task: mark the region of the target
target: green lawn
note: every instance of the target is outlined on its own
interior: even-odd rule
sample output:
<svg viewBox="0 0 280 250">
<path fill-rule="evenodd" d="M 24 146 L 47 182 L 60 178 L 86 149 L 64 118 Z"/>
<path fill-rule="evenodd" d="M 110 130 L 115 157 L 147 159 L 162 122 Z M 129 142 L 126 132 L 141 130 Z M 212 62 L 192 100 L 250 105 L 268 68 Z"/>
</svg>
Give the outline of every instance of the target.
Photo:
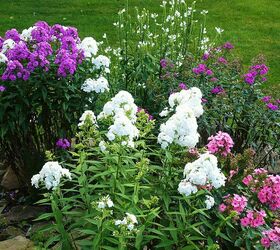
<svg viewBox="0 0 280 250">
<path fill-rule="evenodd" d="M 212 31 L 215 26 L 222 27 L 225 31 L 222 39 L 231 41 L 235 46 L 238 54 L 243 57 L 245 65 L 249 65 L 251 59 L 258 54 L 263 54 L 267 57 L 269 65 L 271 69 L 268 83 L 266 85 L 268 91 L 276 95 L 280 93 L 280 75 L 278 71 L 280 63 L 280 0 L 197 0 L 198 9 L 205 9 L 209 10 L 208 19 L 208 26 Z M 8 29 L 15 27 L 20 30 L 31 25 L 38 20 L 44 20 L 52 24 L 57 23 L 75 26 L 79 29 L 81 36 L 92 36 L 97 39 L 101 39 L 103 33 L 107 33 L 111 41 L 115 36 L 114 29 L 112 24 L 117 16 L 117 11 L 126 5 L 126 0 L 39 0 L 0 0 L 1 11 L 0 14 L 0 36 Z M 157 0 L 129 0 L 130 6 L 144 7 L 156 12 L 160 11 L 159 6 L 161 1 Z"/>
</svg>

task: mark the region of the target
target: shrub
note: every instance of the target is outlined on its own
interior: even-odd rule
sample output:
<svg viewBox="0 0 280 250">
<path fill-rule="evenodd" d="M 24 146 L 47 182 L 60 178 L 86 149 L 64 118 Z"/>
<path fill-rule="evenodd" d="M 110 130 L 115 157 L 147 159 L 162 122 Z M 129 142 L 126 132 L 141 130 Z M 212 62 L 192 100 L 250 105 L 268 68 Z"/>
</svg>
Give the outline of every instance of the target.
<svg viewBox="0 0 280 250">
<path fill-rule="evenodd" d="M 58 24 L 51 26 L 44 22 L 40 21 L 29 28 L 24 30 L 20 33 L 14 29 L 8 30 L 4 38 L 0 38 L 0 75 L 1 79 L 0 104 L 0 135 L 1 155 L 8 164 L 12 163 L 16 173 L 24 176 L 30 176 L 42 164 L 44 151 L 54 149 L 56 141 L 60 138 L 71 138 L 75 132 L 75 128 L 72 124 L 84 110 L 86 105 L 90 107 L 96 106 L 99 98 L 93 92 L 99 93 L 108 90 L 108 82 L 103 76 L 107 76 L 109 64 L 108 58 L 101 55 L 96 57 L 98 50 L 98 45 L 94 39 L 89 37 L 81 41 L 75 28 L 62 26 Z"/>
</svg>

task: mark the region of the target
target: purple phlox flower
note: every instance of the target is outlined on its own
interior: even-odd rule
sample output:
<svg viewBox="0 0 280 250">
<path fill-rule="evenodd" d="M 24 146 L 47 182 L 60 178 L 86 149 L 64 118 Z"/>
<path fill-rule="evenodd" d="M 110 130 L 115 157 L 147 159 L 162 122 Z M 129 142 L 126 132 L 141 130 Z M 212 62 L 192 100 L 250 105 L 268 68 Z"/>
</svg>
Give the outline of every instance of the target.
<svg viewBox="0 0 280 250">
<path fill-rule="evenodd" d="M 160 62 L 160 64 L 162 68 L 166 68 L 167 67 L 167 63 L 168 63 L 166 59 L 161 59 Z"/>
<path fill-rule="evenodd" d="M 250 85 L 254 84 L 255 80 L 255 76 L 251 73 L 248 73 L 244 75 L 245 82 L 249 84 Z"/>
<path fill-rule="evenodd" d="M 51 35 L 50 37 L 50 32 L 44 28 L 40 26 L 38 26 L 32 30 L 31 35 L 32 39 L 36 41 L 37 42 L 46 42 L 50 41 Z"/>
<path fill-rule="evenodd" d="M 186 83 L 181 82 L 178 87 L 183 90 L 186 90 L 187 88 L 188 87 L 184 84 Z"/>
<path fill-rule="evenodd" d="M 28 58 L 30 54 L 30 52 L 25 42 L 21 41 L 19 43 L 15 44 L 15 46 L 7 52 L 7 58 L 10 60 L 15 60 L 19 61 L 24 60 Z"/>
<path fill-rule="evenodd" d="M 273 110 L 273 111 L 278 110 L 278 105 L 274 105 L 273 103 L 269 103 L 266 105 L 268 109 Z"/>
<path fill-rule="evenodd" d="M 72 53 L 77 53 L 78 51 L 76 42 L 74 38 L 70 36 L 64 36 L 63 38 L 62 36 L 61 43 L 61 47 L 59 48 L 67 50 L 72 51 Z"/>
<path fill-rule="evenodd" d="M 16 29 L 10 29 L 12 30 L 8 30 L 5 34 L 5 40 L 10 39 L 11 39 L 16 42 L 19 42 L 20 40 L 20 35 Z"/>
<path fill-rule="evenodd" d="M 56 24 L 52 26 L 50 31 L 50 35 L 55 37 L 60 40 L 65 34 L 65 28 L 62 26 L 58 24 Z"/>
<path fill-rule="evenodd" d="M 65 35 L 68 36 L 73 37 L 78 43 L 80 40 L 80 38 L 79 38 L 77 29 L 73 27 L 67 27 L 67 29 L 65 31 Z"/>
<path fill-rule="evenodd" d="M 214 77 L 209 80 L 212 82 L 217 82 L 218 80 L 218 79 Z"/>
<path fill-rule="evenodd" d="M 2 50 L 3 42 L 4 44 L 4 40 L 1 36 L 0 39 L 0 50 Z"/>
<path fill-rule="evenodd" d="M 60 138 L 56 143 L 56 147 L 64 149 L 70 148 L 71 144 L 68 139 L 62 138 Z"/>
<path fill-rule="evenodd" d="M 60 64 L 57 72 L 58 76 L 61 76 L 66 77 L 67 75 L 68 74 L 73 75 L 76 70 L 76 68 L 77 66 L 75 61 L 69 57 L 67 57 L 63 59 Z"/>
<path fill-rule="evenodd" d="M 221 86 L 217 86 L 213 88 L 212 87 L 211 93 L 214 94 L 220 94 L 225 92 L 225 91 Z"/>
<path fill-rule="evenodd" d="M 0 85 L 0 92 L 4 92 L 6 89 L 7 88 L 3 85 Z"/>
<path fill-rule="evenodd" d="M 244 75 L 245 82 L 249 84 L 250 85 L 254 84 L 255 81 L 257 76 L 262 76 L 267 74 L 268 72 L 268 67 L 264 64 L 258 64 L 260 65 L 255 65 L 251 66 L 248 73 Z M 267 79 L 264 77 L 261 78 L 262 81 L 266 81 Z"/>
<path fill-rule="evenodd" d="M 223 48 L 230 50 L 234 48 L 234 47 L 230 42 L 226 42 L 223 46 Z"/>
<path fill-rule="evenodd" d="M 43 28 L 44 29 L 49 32 L 50 32 L 51 28 L 47 22 L 43 21 L 37 21 L 34 26 Z"/>
<path fill-rule="evenodd" d="M 23 65 L 18 61 L 16 60 L 12 61 L 8 61 L 6 69 L 1 78 L 2 78 L 3 81 L 5 81 L 9 80 L 14 81 L 18 78 L 20 79 L 21 78 L 26 81 L 29 77 L 30 76 L 30 72 L 28 70 L 24 69 Z"/>
<path fill-rule="evenodd" d="M 209 76 L 213 75 L 213 71 L 211 69 L 207 68 L 208 67 L 204 64 L 200 64 L 196 67 L 192 69 L 193 73 L 197 74 L 195 75 L 200 75 L 204 74 Z"/>
<path fill-rule="evenodd" d="M 206 71 L 206 75 L 210 76 L 213 75 L 213 71 L 209 69 Z"/>
<path fill-rule="evenodd" d="M 218 60 L 219 63 L 223 64 L 227 64 L 228 63 L 226 59 L 222 57 L 221 56 Z"/>
<path fill-rule="evenodd" d="M 202 57 L 203 58 L 201 59 L 205 61 L 209 59 L 210 55 L 210 54 L 211 53 L 205 52 Z"/>
<path fill-rule="evenodd" d="M 270 101 L 272 97 L 270 96 L 263 96 L 265 97 L 261 98 L 262 101 L 266 103 Z"/>
</svg>

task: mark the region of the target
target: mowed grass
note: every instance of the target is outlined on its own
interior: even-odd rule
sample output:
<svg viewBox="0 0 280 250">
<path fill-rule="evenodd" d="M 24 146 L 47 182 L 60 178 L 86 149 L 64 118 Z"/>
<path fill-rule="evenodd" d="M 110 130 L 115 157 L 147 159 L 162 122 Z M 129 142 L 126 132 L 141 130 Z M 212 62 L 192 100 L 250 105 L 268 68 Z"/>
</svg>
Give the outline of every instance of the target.
<svg viewBox="0 0 280 250">
<path fill-rule="evenodd" d="M 267 57 L 270 70 L 268 81 L 265 86 L 267 91 L 275 96 L 279 97 L 280 89 L 280 75 L 278 70 L 280 66 L 280 0 L 197 0 L 197 9 L 201 10 L 204 9 L 209 10 L 207 21 L 210 32 L 214 32 L 214 26 L 221 27 L 225 30 L 221 39 L 225 41 L 230 41 L 235 45 L 237 54 L 242 58 L 246 66 L 249 66 L 251 59 L 259 54 L 263 54 Z M 38 20 L 45 20 L 51 24 L 58 23 L 77 27 L 81 36 L 93 36 L 99 41 L 103 34 L 107 33 L 110 40 L 113 41 L 118 36 L 112 24 L 117 18 L 117 12 L 126 6 L 126 0 L 37 0 L 0 0 L 1 11 L 0 14 L 0 35 L 3 35 L 6 30 L 14 27 L 20 30 L 30 26 Z M 161 12 L 160 6 L 161 1 L 157 0 L 129 0 L 129 5 L 132 10 L 135 6 L 148 9 L 154 12 Z"/>
</svg>

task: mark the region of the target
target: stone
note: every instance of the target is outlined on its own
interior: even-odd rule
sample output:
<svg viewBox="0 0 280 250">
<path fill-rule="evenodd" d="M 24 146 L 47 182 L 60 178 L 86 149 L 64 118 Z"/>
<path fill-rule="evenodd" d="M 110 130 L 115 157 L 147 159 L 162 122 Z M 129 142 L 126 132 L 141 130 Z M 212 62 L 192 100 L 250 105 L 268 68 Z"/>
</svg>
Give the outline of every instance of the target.
<svg viewBox="0 0 280 250">
<path fill-rule="evenodd" d="M 0 234 L 0 241 L 2 241 L 12 237 L 15 237 L 20 235 L 24 235 L 23 231 L 20 229 L 16 227 L 12 226 L 9 226 L 2 230 L 2 232 Z"/>
<path fill-rule="evenodd" d="M 27 205 L 20 205 L 13 207 L 6 213 L 1 215 L 0 218 L 1 220 L 1 217 L 5 217 L 8 224 L 24 221 L 25 221 L 37 218 L 40 214 L 44 212 L 46 210 L 42 207 L 39 207 Z"/>
<path fill-rule="evenodd" d="M 33 242 L 26 238 L 22 236 L 18 236 L 1 242 L 0 243 L 0 249 L 11 250 L 35 250 L 35 248 Z"/>
<path fill-rule="evenodd" d="M 11 166 L 9 166 L 6 171 L 2 179 L 1 184 L 2 187 L 7 190 L 11 190 L 20 188 L 23 185 L 21 185 L 17 176 Z"/>
</svg>

